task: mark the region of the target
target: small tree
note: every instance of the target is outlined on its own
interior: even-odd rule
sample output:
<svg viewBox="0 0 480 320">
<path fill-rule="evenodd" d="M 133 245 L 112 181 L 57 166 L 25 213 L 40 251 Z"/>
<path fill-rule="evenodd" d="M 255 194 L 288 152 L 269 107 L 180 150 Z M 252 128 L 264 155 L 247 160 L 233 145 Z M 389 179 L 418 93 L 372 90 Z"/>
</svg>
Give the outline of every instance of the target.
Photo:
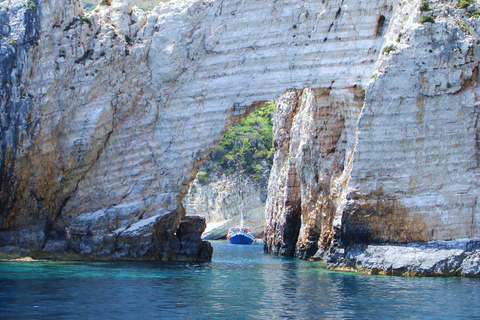
<svg viewBox="0 0 480 320">
<path fill-rule="evenodd" d="M 458 4 L 456 5 L 461 8 L 466 8 L 470 5 L 473 4 L 473 0 L 460 0 Z"/>
</svg>

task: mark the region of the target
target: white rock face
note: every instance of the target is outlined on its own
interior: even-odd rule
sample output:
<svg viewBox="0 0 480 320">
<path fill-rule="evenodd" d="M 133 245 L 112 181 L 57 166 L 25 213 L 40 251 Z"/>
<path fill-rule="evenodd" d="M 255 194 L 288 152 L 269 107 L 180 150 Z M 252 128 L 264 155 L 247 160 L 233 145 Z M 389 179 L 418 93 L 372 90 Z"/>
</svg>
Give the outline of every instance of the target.
<svg viewBox="0 0 480 320">
<path fill-rule="evenodd" d="M 205 185 L 200 184 L 196 178 L 191 185 L 189 192 L 184 198 L 183 203 L 187 215 L 197 215 L 204 216 L 206 220 L 207 226 L 202 236 L 203 239 L 210 240 L 215 240 L 226 236 L 230 227 L 240 225 L 242 216 L 243 215 L 244 226 L 252 227 L 257 238 L 262 238 L 265 226 L 265 205 L 267 197 L 267 185 L 266 181 L 255 181 L 248 177 L 243 175 L 235 176 L 222 176 L 217 178 Z"/>
<path fill-rule="evenodd" d="M 344 240 L 354 242 L 361 238 L 376 242 L 392 241 L 397 242 L 440 240 L 480 236 L 480 213 L 477 201 L 479 196 L 478 135 L 478 66 L 480 58 L 477 46 L 477 38 L 469 34 L 458 21 L 466 11 L 454 9 L 445 3 L 432 12 L 437 18 L 436 24 L 402 24 L 401 16 L 406 14 L 401 10 L 394 14 L 387 41 L 392 41 L 395 35 L 403 30 L 403 35 L 396 51 L 384 56 L 378 61 L 374 72 L 376 79 L 367 86 L 365 105 L 358 127 L 358 142 L 355 152 L 350 183 L 351 192 L 344 218 Z M 478 30 L 478 19 L 466 19 L 467 24 L 475 35 Z"/>
</svg>

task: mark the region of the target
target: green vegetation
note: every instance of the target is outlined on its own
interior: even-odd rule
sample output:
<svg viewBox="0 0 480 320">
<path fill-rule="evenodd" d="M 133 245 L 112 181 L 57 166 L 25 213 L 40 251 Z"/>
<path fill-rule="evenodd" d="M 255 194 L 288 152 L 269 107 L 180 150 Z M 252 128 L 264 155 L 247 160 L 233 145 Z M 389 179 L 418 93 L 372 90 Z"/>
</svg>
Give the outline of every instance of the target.
<svg viewBox="0 0 480 320">
<path fill-rule="evenodd" d="M 28 0 L 27 5 L 30 10 L 34 10 L 36 7 L 35 3 L 33 1 L 29 1 Z"/>
<path fill-rule="evenodd" d="M 403 34 L 401 31 L 398 35 L 397 39 L 396 40 L 397 43 L 400 43 L 401 41 L 401 37 L 402 39 Z"/>
<path fill-rule="evenodd" d="M 470 29 L 465 22 L 461 21 L 457 21 L 460 27 L 461 26 L 465 31 L 465 32 L 471 35 L 472 33 Z"/>
<path fill-rule="evenodd" d="M 420 11 L 425 12 L 431 11 L 432 9 L 429 4 L 428 0 L 422 0 L 421 6 L 420 7 Z"/>
<path fill-rule="evenodd" d="M 385 46 L 382 51 L 382 54 L 387 54 L 391 52 L 396 50 L 396 48 L 392 43 L 391 45 Z"/>
<path fill-rule="evenodd" d="M 435 23 L 435 21 L 433 17 L 429 15 L 422 15 L 422 16 L 419 21 L 419 22 L 423 24 L 424 23 L 428 22 L 433 23 Z"/>
<path fill-rule="evenodd" d="M 254 180 L 258 180 L 262 179 L 262 175 L 265 170 L 271 168 L 273 160 L 273 154 L 272 141 L 273 137 L 272 126 L 272 120 L 275 106 L 273 102 L 267 102 L 264 107 L 253 112 L 246 118 L 227 132 L 222 140 L 215 148 L 210 155 L 210 160 L 205 163 L 202 169 L 206 175 L 201 177 L 205 182 L 208 174 L 219 173 L 231 174 L 237 172 L 248 175 Z M 200 172 L 197 176 L 200 182 Z"/>
<path fill-rule="evenodd" d="M 197 174 L 197 178 L 199 182 L 201 185 L 205 185 L 209 183 L 210 181 L 210 180 L 205 172 L 200 172 Z"/>
<path fill-rule="evenodd" d="M 96 6 L 97 5 L 91 2 L 82 2 L 84 3 L 83 7 L 86 13 L 90 12 L 95 9 Z"/>
<path fill-rule="evenodd" d="M 100 3 L 100 5 L 110 6 L 112 4 L 112 0 L 102 0 Z"/>
<path fill-rule="evenodd" d="M 470 17 L 475 18 L 476 18 L 480 17 L 480 11 L 474 11 L 470 13 Z"/>
<path fill-rule="evenodd" d="M 9 44 L 13 46 L 17 46 L 17 41 L 15 40 L 10 40 Z"/>
<path fill-rule="evenodd" d="M 470 5 L 473 4 L 473 0 L 460 0 L 457 5 L 458 7 L 462 8 L 466 8 Z"/>
<path fill-rule="evenodd" d="M 92 23 L 90 18 L 86 17 L 81 17 L 82 21 L 82 23 L 87 23 L 85 24 L 91 25 Z"/>
<path fill-rule="evenodd" d="M 133 43 L 133 42 L 130 36 L 126 35 L 125 36 L 125 41 L 128 45 L 132 45 Z"/>
</svg>

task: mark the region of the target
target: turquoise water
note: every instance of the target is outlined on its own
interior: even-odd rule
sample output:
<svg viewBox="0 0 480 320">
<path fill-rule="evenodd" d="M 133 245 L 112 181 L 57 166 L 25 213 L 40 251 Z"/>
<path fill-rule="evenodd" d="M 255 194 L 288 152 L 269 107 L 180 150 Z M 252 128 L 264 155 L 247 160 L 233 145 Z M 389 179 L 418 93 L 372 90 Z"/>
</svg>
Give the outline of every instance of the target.
<svg viewBox="0 0 480 320">
<path fill-rule="evenodd" d="M 318 263 L 273 256 L 263 253 L 262 245 L 244 246 L 229 245 L 225 242 L 215 242 L 212 263 L 177 263 L 128 261 L 100 262 L 0 262 L 0 319 L 341 319 L 480 319 L 480 280 L 464 278 L 435 278 L 372 276 L 327 271 Z"/>
</svg>

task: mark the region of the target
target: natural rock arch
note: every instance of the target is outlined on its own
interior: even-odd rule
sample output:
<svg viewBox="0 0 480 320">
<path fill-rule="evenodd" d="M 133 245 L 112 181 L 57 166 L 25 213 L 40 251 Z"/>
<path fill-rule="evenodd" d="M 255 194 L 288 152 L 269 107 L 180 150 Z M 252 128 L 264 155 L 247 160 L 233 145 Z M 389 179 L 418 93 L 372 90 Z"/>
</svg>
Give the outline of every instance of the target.
<svg viewBox="0 0 480 320">
<path fill-rule="evenodd" d="M 388 60 L 379 53 L 384 43 L 398 33 L 400 26 L 389 22 L 392 18 L 414 8 L 414 3 L 392 11 L 383 1 L 263 1 L 191 1 L 166 3 L 146 13 L 132 7 L 128 1 L 114 2 L 85 17 L 78 1 L 55 0 L 47 1 L 37 0 L 34 7 L 25 7 L 15 2 L 1 18 L 12 26 L 4 36 L 9 41 L 2 57 L 7 67 L 3 77 L 1 109 L 2 120 L 1 187 L 0 193 L 1 215 L 0 246 L 17 251 L 23 249 L 49 256 L 64 256 L 66 251 L 83 257 L 172 259 L 199 258 L 190 252 L 185 252 L 176 232 L 184 213 L 181 201 L 200 164 L 227 128 L 262 101 L 268 101 L 291 89 L 313 88 L 313 93 L 345 108 L 328 114 L 345 118 L 355 125 L 361 110 L 356 107 L 350 111 L 349 100 L 364 107 L 358 91 L 365 91 L 375 69 L 381 78 L 382 69 L 374 62 Z M 345 171 L 343 183 L 337 186 L 339 197 L 345 200 L 352 156 L 343 156 Z M 378 15 L 386 16 L 384 28 L 389 30 L 383 38 L 375 36 Z M 355 144 L 356 128 L 352 127 L 343 152 L 348 152 Z M 469 73 L 467 65 L 459 77 L 463 79 Z M 312 233 L 328 231 L 314 226 Z M 412 26 L 415 16 L 411 15 L 407 20 Z M 426 89 L 425 94 L 437 94 Z"/>
</svg>

